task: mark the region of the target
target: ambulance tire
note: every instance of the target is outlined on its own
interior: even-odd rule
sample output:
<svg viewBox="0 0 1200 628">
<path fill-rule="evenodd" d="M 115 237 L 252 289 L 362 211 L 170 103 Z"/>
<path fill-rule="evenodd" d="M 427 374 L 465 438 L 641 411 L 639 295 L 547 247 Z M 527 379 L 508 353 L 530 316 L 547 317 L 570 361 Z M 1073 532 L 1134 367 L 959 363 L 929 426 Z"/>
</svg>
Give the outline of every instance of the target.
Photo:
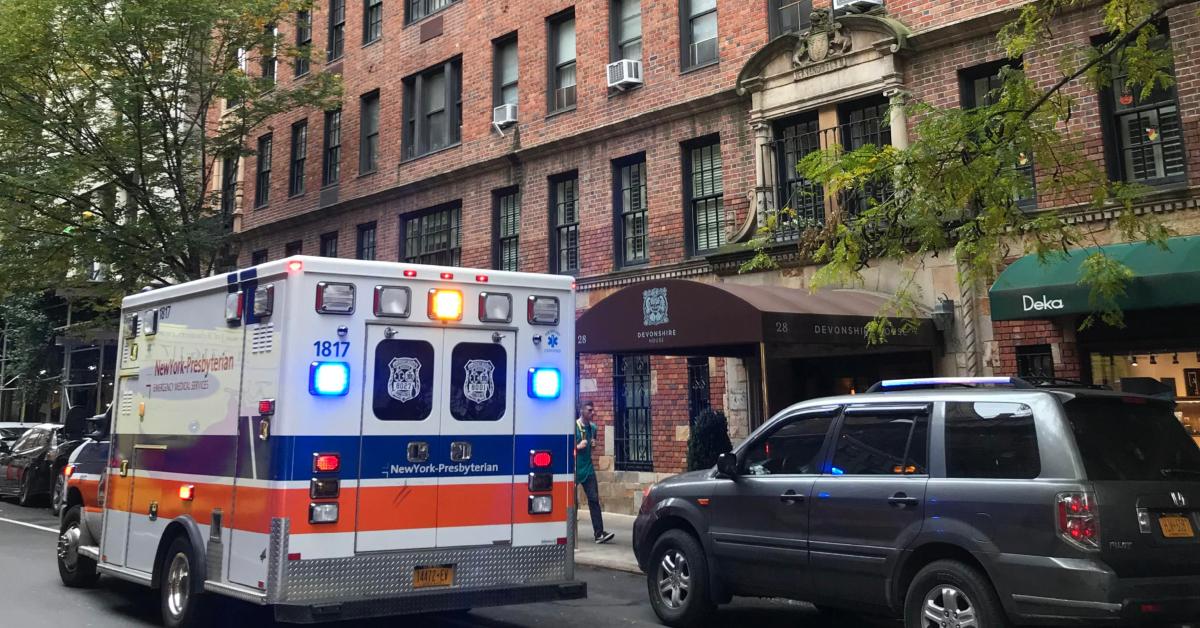
<svg viewBox="0 0 1200 628">
<path fill-rule="evenodd" d="M 60 528 L 57 562 L 59 574 L 62 581 L 67 587 L 78 588 L 86 588 L 94 586 L 100 577 L 95 560 L 78 554 L 82 522 L 82 506 L 76 505 L 68 509 L 63 516 Z"/>
<path fill-rule="evenodd" d="M 707 558 L 702 547 L 696 538 L 681 529 L 669 530 L 660 536 L 654 544 L 647 570 L 647 586 L 652 607 L 658 617 L 664 624 L 677 628 L 685 628 L 703 625 L 712 618 L 715 607 L 709 589 L 709 579 Z"/>
<path fill-rule="evenodd" d="M 207 626 L 206 617 L 208 598 L 203 591 L 203 584 L 195 581 L 193 577 L 196 572 L 197 558 L 194 549 L 186 536 L 181 534 L 174 539 L 166 552 L 161 566 L 159 590 L 163 623 L 167 628 L 196 628 Z"/>
</svg>

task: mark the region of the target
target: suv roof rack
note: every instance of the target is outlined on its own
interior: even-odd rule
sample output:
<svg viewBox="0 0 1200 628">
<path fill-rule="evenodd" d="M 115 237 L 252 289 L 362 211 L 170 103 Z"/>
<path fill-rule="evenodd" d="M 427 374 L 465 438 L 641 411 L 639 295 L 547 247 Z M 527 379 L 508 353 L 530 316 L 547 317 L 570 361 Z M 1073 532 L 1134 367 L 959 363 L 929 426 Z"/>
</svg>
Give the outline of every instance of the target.
<svg viewBox="0 0 1200 628">
<path fill-rule="evenodd" d="M 927 378 L 914 378 L 883 380 L 872 385 L 866 392 L 870 393 L 908 390 L 946 388 L 967 388 L 1003 386 L 1015 389 L 1035 389 L 1035 384 L 1023 379 L 1015 377 L 929 377 Z"/>
<path fill-rule="evenodd" d="M 1097 390 L 1113 390 L 1110 386 L 1098 384 L 1089 384 L 1078 380 L 1043 376 L 1028 376 L 1023 379 L 1030 384 L 1036 387 L 1075 388 L 1083 388 Z"/>
</svg>

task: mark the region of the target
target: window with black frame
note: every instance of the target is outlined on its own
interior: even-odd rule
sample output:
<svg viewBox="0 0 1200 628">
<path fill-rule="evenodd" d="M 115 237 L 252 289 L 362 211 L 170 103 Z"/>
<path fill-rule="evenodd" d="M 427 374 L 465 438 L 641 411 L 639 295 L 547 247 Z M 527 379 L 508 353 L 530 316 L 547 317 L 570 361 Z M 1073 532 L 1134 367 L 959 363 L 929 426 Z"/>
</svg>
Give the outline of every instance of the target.
<svg viewBox="0 0 1200 628">
<path fill-rule="evenodd" d="M 799 33 L 809 28 L 811 16 L 813 9 L 812 0 L 770 0 L 770 7 L 771 11 L 769 16 L 770 30 L 772 38 L 788 33 Z"/>
<path fill-rule="evenodd" d="M 326 257 L 334 258 L 338 257 L 338 232 L 325 233 L 320 236 L 320 246 L 319 250 L 321 256 Z"/>
<path fill-rule="evenodd" d="M 461 256 L 461 207 L 456 204 L 427 211 L 411 217 L 402 217 L 403 250 L 402 257 L 405 262 L 449 266 L 459 266 Z"/>
<path fill-rule="evenodd" d="M 252 252 L 250 264 L 256 266 L 267 262 L 269 258 L 269 254 L 268 249 L 260 249 Z"/>
<path fill-rule="evenodd" d="M 311 62 L 310 58 L 312 37 L 312 20 L 310 11 L 299 11 L 296 15 L 296 26 L 295 43 L 296 47 L 301 53 L 294 61 L 294 76 L 301 76 L 310 72 Z"/>
<path fill-rule="evenodd" d="M 496 241 L 494 249 L 494 266 L 497 270 L 514 271 L 519 270 L 519 248 L 520 210 L 519 189 L 512 188 L 496 192 L 495 197 L 495 225 Z"/>
<path fill-rule="evenodd" d="M 820 183 L 808 180 L 798 172 L 797 165 L 804 156 L 821 149 L 821 133 L 816 111 L 780 122 L 775 126 L 776 138 L 772 143 L 773 159 L 778 169 L 774 202 L 776 211 L 787 209 L 794 213 L 794 218 L 783 214 L 775 236 L 778 241 L 795 240 L 799 235 L 799 227 L 796 221 L 818 223 L 823 223 L 825 219 L 825 197 L 823 187 Z"/>
<path fill-rule="evenodd" d="M 1110 177 L 1116 180 L 1153 185 L 1186 181 L 1186 156 L 1176 88 L 1174 83 L 1167 87 L 1157 85 L 1144 97 L 1142 87 L 1128 83 L 1123 51 L 1119 51 L 1114 57 L 1111 85 L 1103 91 L 1102 109 L 1106 115 L 1105 134 L 1110 163 Z M 1168 49 L 1169 41 L 1165 25 L 1159 27 L 1160 34 L 1150 43 L 1155 48 Z"/>
<path fill-rule="evenodd" d="M 293 124 L 291 130 L 291 154 L 289 172 L 289 196 L 295 196 L 305 193 L 305 172 L 307 152 L 307 121 L 300 121 Z"/>
<path fill-rule="evenodd" d="M 551 272 L 563 274 L 572 274 L 579 271 L 579 248 L 578 233 L 579 229 L 578 182 L 578 174 L 574 172 L 552 178 L 550 182 L 551 194 L 552 245 L 551 250 Z"/>
<path fill-rule="evenodd" d="M 848 152 L 870 145 L 879 147 L 891 144 L 890 128 L 888 124 L 889 106 L 885 98 L 879 97 L 847 104 L 840 108 L 839 115 L 842 121 L 840 142 Z M 889 178 L 870 182 L 855 190 L 850 190 L 843 194 L 841 199 L 843 212 L 850 217 L 856 216 L 876 204 L 885 201 L 891 194 L 893 189 Z"/>
<path fill-rule="evenodd" d="M 377 41 L 382 37 L 383 17 L 383 0 L 364 0 L 363 31 L 363 41 L 364 45 Z"/>
<path fill-rule="evenodd" d="M 615 364 L 614 374 L 615 394 L 615 433 L 614 444 L 616 451 L 615 469 L 627 471 L 648 471 L 653 469 L 650 375 L 650 361 L 647 355 L 614 356 Z"/>
<path fill-rule="evenodd" d="M 222 176 L 220 200 L 221 211 L 226 214 L 232 213 L 236 207 L 236 202 L 238 170 L 239 158 L 235 156 L 222 158 Z"/>
<path fill-rule="evenodd" d="M 1003 72 L 1010 68 L 1020 70 L 1023 62 L 1019 60 L 1005 59 L 965 69 L 960 72 L 960 101 L 964 109 L 973 109 L 977 107 L 995 105 L 1004 81 Z M 1027 179 L 1027 189 L 1016 194 L 1015 201 L 1020 208 L 1029 209 L 1036 207 L 1036 184 L 1033 156 L 1022 152 L 1016 156 L 1015 170 Z"/>
<path fill-rule="evenodd" d="M 420 20 L 446 8 L 460 0 L 408 0 L 406 15 L 406 22 L 411 23 Z"/>
<path fill-rule="evenodd" d="M 518 83 L 519 73 L 517 39 L 515 34 L 494 42 L 494 107 L 505 104 L 518 105 Z"/>
<path fill-rule="evenodd" d="M 345 23 L 345 12 L 346 0 L 329 0 L 329 22 L 327 44 L 327 60 L 332 62 L 341 58 L 344 53 Z"/>
<path fill-rule="evenodd" d="M 723 200 L 723 171 L 720 141 L 716 136 L 696 144 L 685 146 L 685 189 L 690 229 L 690 245 L 693 253 L 699 254 L 716 250 L 725 244 Z"/>
<path fill-rule="evenodd" d="M 276 80 L 277 63 L 276 44 L 275 38 L 277 37 L 278 31 L 275 24 L 268 24 L 264 29 L 264 34 L 267 39 L 260 61 L 260 71 L 261 77 L 264 81 L 274 84 Z"/>
<path fill-rule="evenodd" d="M 1052 379 L 1056 376 L 1051 346 L 1047 344 L 1018 346 L 1016 350 L 1018 377 L 1039 378 L 1048 378 Z"/>
<path fill-rule="evenodd" d="M 548 25 L 550 48 L 548 111 L 552 113 L 573 108 L 576 104 L 576 38 L 574 9 L 548 19 Z"/>
<path fill-rule="evenodd" d="M 462 104 L 461 97 L 461 58 L 455 58 L 404 80 L 404 147 L 406 160 L 416 158 L 456 144 L 460 141 Z"/>
<path fill-rule="evenodd" d="M 284 256 L 288 257 L 302 254 L 303 248 L 303 240 L 295 240 L 285 244 Z"/>
<path fill-rule="evenodd" d="M 272 134 L 268 133 L 258 139 L 256 155 L 255 200 L 255 207 L 262 207 L 268 204 L 269 200 L 271 167 L 273 148 Z"/>
<path fill-rule="evenodd" d="M 614 162 L 614 181 L 615 185 L 614 204 L 617 226 L 617 258 L 621 267 L 646 263 L 648 259 L 648 233 L 646 163 L 644 154 L 620 160 Z"/>
<path fill-rule="evenodd" d="M 356 258 L 360 260 L 374 260 L 376 257 L 376 222 L 371 222 L 358 225 L 356 236 Z"/>
<path fill-rule="evenodd" d="M 684 70 L 700 67 L 718 62 L 718 33 L 717 4 L 716 0 L 681 0 L 680 6 L 681 28 L 680 37 Z"/>
<path fill-rule="evenodd" d="M 613 48 L 613 61 L 624 59 L 641 61 L 643 57 L 642 44 L 642 25 L 641 4 L 640 0 L 614 0 L 611 11 Z"/>
<path fill-rule="evenodd" d="M 378 167 L 379 141 L 380 128 L 379 121 L 379 113 L 380 103 L 378 90 L 362 96 L 360 104 L 360 148 L 359 173 L 364 174 L 376 171 Z"/>
<path fill-rule="evenodd" d="M 325 113 L 322 185 L 326 186 L 338 183 L 340 175 L 341 120 L 341 108 Z"/>
</svg>

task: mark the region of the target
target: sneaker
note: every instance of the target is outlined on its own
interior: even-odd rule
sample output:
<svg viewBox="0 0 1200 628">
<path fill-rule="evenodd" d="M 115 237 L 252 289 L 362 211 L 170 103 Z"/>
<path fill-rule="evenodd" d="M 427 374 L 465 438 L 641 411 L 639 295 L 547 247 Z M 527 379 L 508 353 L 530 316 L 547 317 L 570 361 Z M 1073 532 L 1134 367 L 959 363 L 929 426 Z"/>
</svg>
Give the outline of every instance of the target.
<svg viewBox="0 0 1200 628">
<path fill-rule="evenodd" d="M 615 538 L 615 534 L 610 532 L 603 532 L 595 538 L 595 544 L 604 544 L 609 542 Z"/>
</svg>

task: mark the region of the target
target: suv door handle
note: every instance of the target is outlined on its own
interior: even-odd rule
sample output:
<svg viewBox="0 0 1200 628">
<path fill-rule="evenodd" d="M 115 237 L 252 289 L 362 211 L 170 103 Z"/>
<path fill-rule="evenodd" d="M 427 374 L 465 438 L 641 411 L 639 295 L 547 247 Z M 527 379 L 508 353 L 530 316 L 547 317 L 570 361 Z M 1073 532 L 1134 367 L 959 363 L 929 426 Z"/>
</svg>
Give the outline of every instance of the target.
<svg viewBox="0 0 1200 628">
<path fill-rule="evenodd" d="M 793 490 L 789 489 L 780 496 L 781 501 L 786 504 L 796 504 L 805 500 L 805 496 L 797 493 Z"/>
<path fill-rule="evenodd" d="M 908 497 L 904 492 L 899 492 L 888 498 L 888 504 L 902 508 L 910 506 L 915 506 L 919 504 L 919 499 L 915 497 Z"/>
</svg>

